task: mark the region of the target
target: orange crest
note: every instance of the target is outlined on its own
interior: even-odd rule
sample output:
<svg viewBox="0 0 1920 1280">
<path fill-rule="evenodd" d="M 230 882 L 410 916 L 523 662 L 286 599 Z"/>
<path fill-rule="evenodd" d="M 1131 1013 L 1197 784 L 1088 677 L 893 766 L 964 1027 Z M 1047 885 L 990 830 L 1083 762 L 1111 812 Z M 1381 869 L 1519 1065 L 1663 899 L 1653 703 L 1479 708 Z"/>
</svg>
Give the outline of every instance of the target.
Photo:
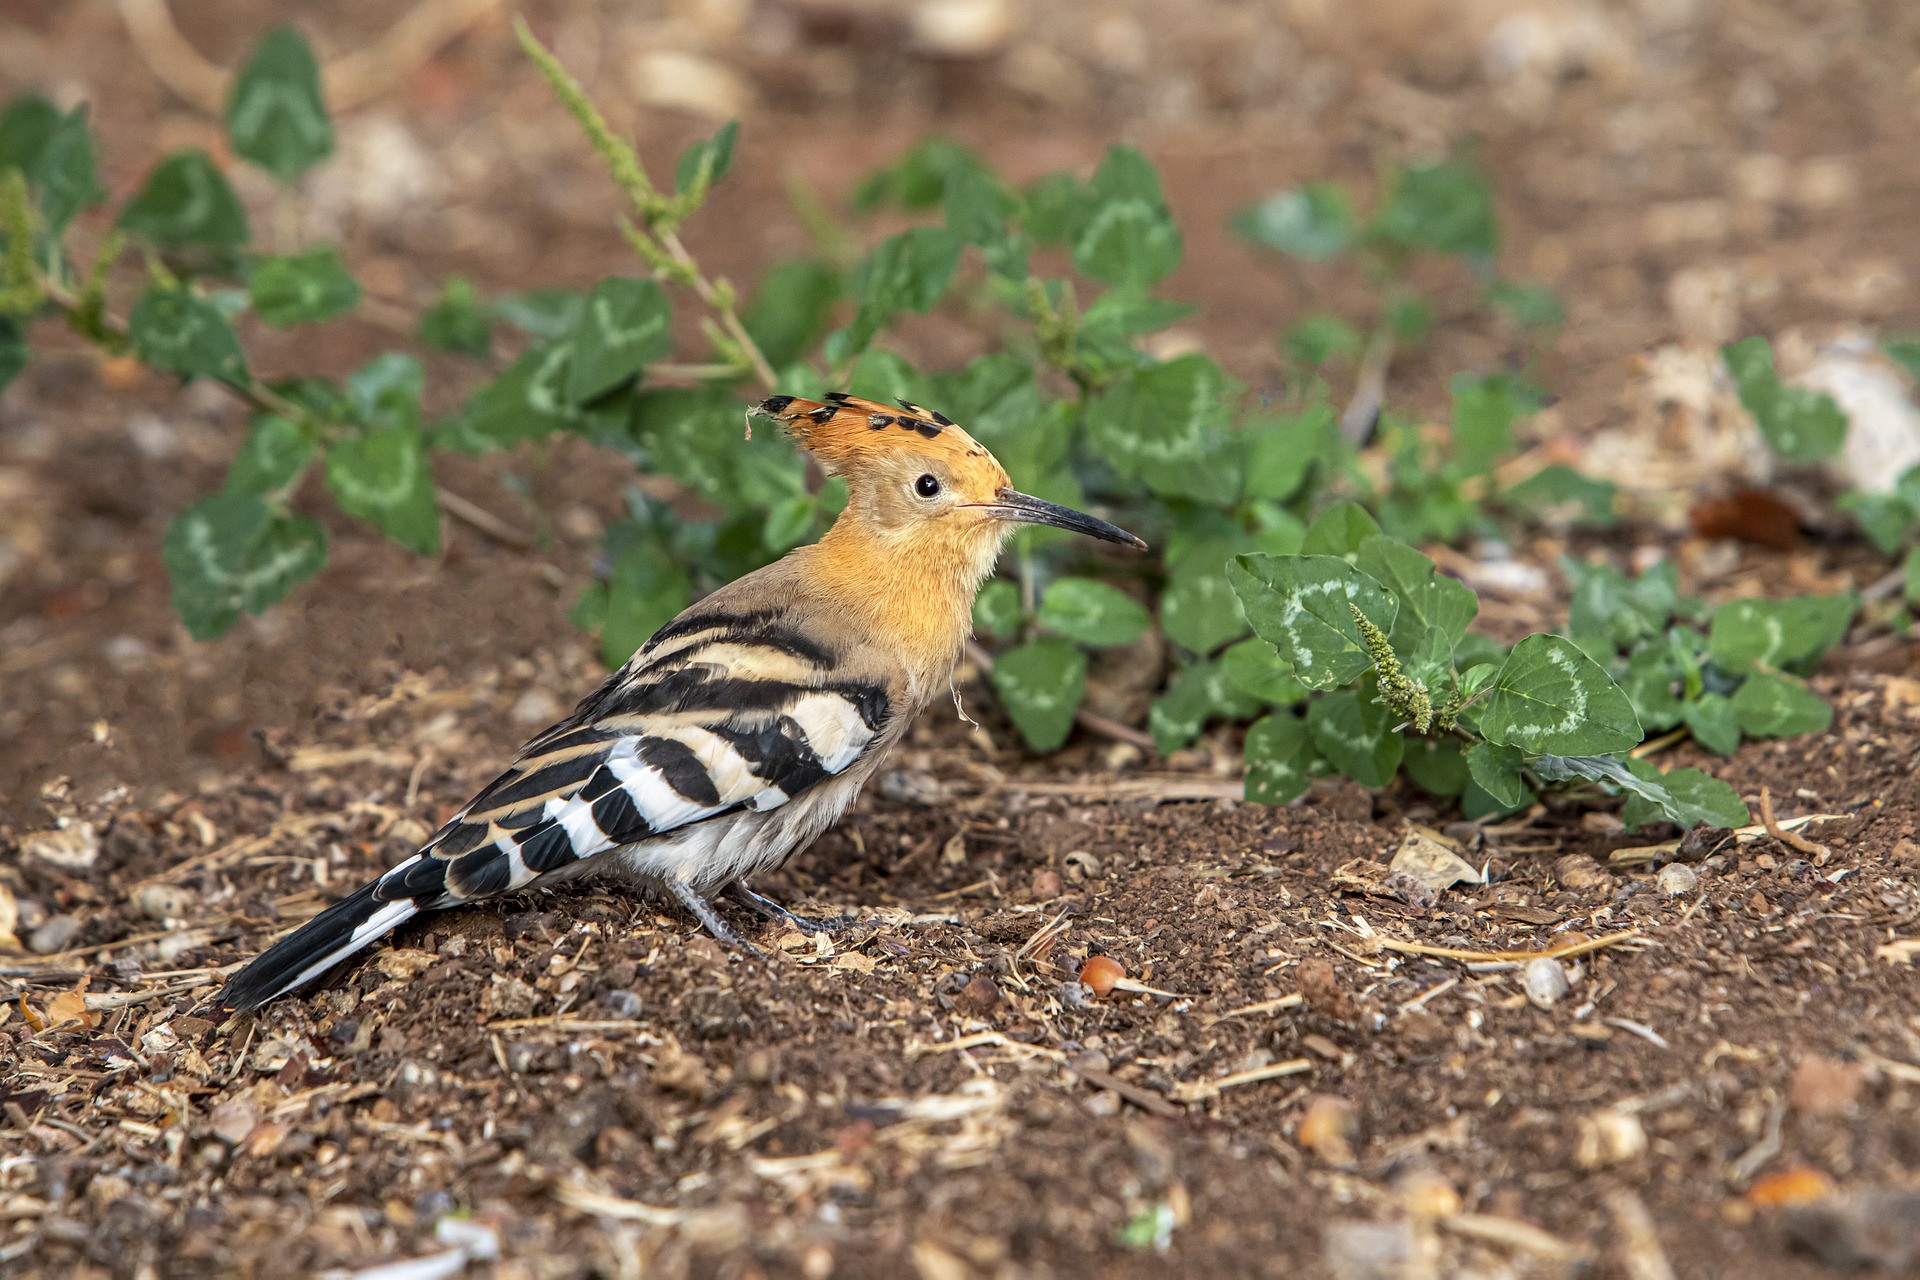
<svg viewBox="0 0 1920 1280">
<path fill-rule="evenodd" d="M 822 402 L 781 395 L 768 398 L 750 412 L 780 422 L 804 450 L 814 454 L 828 472 L 837 472 L 900 451 L 923 455 L 989 459 L 987 450 L 944 415 L 902 400 L 898 408 L 833 391 Z"/>
</svg>

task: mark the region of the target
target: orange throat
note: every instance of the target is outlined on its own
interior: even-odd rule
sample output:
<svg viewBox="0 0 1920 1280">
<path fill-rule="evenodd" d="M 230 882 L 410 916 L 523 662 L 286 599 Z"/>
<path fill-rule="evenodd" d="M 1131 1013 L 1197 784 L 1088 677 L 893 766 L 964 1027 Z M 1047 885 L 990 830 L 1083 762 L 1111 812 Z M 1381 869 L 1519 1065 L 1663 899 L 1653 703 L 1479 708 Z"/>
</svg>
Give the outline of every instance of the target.
<svg viewBox="0 0 1920 1280">
<path fill-rule="evenodd" d="M 1008 529 L 992 523 L 890 536 L 864 521 L 843 517 L 809 550 L 812 570 L 827 595 L 896 646 L 921 677 L 936 684 L 946 678 L 972 628 L 971 611 L 977 588 L 993 568 Z"/>
</svg>

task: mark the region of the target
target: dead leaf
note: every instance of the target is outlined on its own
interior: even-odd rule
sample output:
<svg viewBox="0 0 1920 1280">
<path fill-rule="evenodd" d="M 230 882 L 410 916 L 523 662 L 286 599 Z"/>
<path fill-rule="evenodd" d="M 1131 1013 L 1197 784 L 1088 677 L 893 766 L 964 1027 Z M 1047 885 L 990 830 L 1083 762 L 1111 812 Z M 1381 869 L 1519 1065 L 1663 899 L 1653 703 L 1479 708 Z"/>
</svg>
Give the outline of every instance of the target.
<svg viewBox="0 0 1920 1280">
<path fill-rule="evenodd" d="M 1479 884 L 1485 882 L 1482 873 L 1452 850 L 1430 836 L 1416 830 L 1410 833 L 1396 852 L 1389 866 L 1390 871 L 1411 876 L 1437 894 L 1457 883 Z"/>
<path fill-rule="evenodd" d="M 1774 1208 L 1818 1202 L 1831 1196 L 1835 1190 L 1834 1184 L 1824 1173 L 1803 1165 L 1796 1165 L 1758 1179 L 1746 1193 L 1747 1202 L 1757 1208 Z"/>
<path fill-rule="evenodd" d="M 75 1023 L 90 1029 L 98 1025 L 103 1015 L 87 1011 L 84 993 L 77 990 L 58 993 L 46 1003 L 44 1028 L 56 1029 Z"/>
<path fill-rule="evenodd" d="M 856 972 L 862 974 L 869 974 L 873 972 L 877 962 L 872 958 L 856 951 L 846 951 L 835 956 L 831 962 L 831 967 Z"/>
<path fill-rule="evenodd" d="M 387 977 L 404 981 L 411 980 L 436 963 L 439 957 L 434 953 L 418 949 L 393 948 L 379 953 L 374 958 L 375 967 Z"/>
</svg>

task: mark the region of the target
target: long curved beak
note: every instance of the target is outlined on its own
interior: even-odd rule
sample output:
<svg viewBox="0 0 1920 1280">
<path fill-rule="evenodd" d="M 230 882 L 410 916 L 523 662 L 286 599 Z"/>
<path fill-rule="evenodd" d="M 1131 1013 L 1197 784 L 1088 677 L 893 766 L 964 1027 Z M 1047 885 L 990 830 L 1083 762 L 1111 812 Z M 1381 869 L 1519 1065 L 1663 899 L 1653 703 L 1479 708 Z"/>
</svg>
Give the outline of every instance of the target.
<svg viewBox="0 0 1920 1280">
<path fill-rule="evenodd" d="M 1047 525 L 1145 551 L 1149 548 L 1142 539 L 1112 524 L 1082 512 L 1008 488 L 1001 488 L 992 503 L 970 504 L 988 513 L 991 517 L 1011 522 Z"/>
</svg>

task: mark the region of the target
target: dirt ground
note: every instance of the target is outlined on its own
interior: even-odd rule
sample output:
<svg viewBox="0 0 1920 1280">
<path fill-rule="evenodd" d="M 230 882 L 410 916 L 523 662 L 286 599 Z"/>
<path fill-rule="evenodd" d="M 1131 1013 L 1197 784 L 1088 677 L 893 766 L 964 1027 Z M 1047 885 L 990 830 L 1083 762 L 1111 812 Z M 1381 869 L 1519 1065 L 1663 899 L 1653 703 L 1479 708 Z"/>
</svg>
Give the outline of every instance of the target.
<svg viewBox="0 0 1920 1280">
<path fill-rule="evenodd" d="M 446 463 L 442 484 L 541 539 L 529 552 L 452 522 L 439 560 L 416 559 L 302 495 L 332 537 L 331 567 L 269 615 L 198 645 L 174 621 L 158 553 L 167 517 L 216 484 L 245 424 L 218 392 L 122 376 L 77 354 L 40 361 L 0 399 L 0 878 L 30 951 L 0 957 L 0 1275 L 335 1274 L 468 1251 L 471 1275 L 1012 1277 L 1158 1275 L 1761 1277 L 1909 1271 L 1920 1254 L 1920 1030 L 1905 938 L 1920 933 L 1920 654 L 1910 642 L 1856 635 L 1815 677 L 1838 710 L 1833 731 L 1715 758 L 1674 751 L 1807 826 L 1644 853 L 1674 831 L 1623 833 L 1613 812 L 1567 804 L 1477 828 L 1407 792 L 1322 786 L 1284 810 L 1240 804 L 1232 734 L 1165 762 L 1095 738 L 1034 760 L 976 685 L 977 734 L 936 710 L 857 812 L 762 888 L 811 911 L 863 919 L 830 946 L 762 931 L 763 958 L 729 955 L 665 908 L 589 888 L 431 918 L 250 1026 L 213 1027 L 190 1012 L 228 966 L 397 859 L 601 673 L 565 614 L 624 485 L 581 448 Z M 746 125 L 735 173 L 688 235 L 696 255 L 739 281 L 809 243 L 786 192 L 797 181 L 836 207 L 859 178 L 932 128 L 974 144 L 1015 177 L 1093 164 L 1112 139 L 1135 140 L 1163 167 L 1188 254 L 1166 292 L 1200 304 L 1191 337 L 1256 387 L 1276 377 L 1273 335 L 1310 306 L 1359 307 L 1361 283 L 1329 267 L 1288 275 L 1226 234 L 1230 213 L 1275 187 L 1327 176 L 1368 188 L 1381 161 L 1475 138 L 1500 195 L 1504 268 L 1557 289 L 1569 320 L 1544 369 L 1567 440 L 1630 424 L 1633 354 L 1700 334 L 1683 279 L 1720 279 L 1724 334 L 1920 326 L 1918 10 L 1900 0 L 1183 4 L 949 5 L 992 39 L 963 49 L 923 4 L 713 1 L 673 5 L 535 4 L 528 12 L 660 167 L 712 124 L 697 111 L 739 107 Z M 302 191 L 307 234 L 341 239 L 371 298 L 367 319 L 309 335 L 248 334 L 263 370 L 341 372 L 397 341 L 449 272 L 496 291 L 629 272 L 606 184 L 494 16 L 340 119 L 341 155 Z M 107 4 L 27 0 L 0 21 L 0 88 L 93 102 L 106 184 L 121 196 L 168 147 L 218 144 L 216 124 L 162 87 Z M 1689 588 L 1715 595 L 1868 585 L 1886 569 L 1858 544 L 1820 539 L 1791 554 L 1702 541 L 1644 519 L 1588 549 L 1676 555 Z M 177 0 L 179 28 L 212 61 L 230 64 L 270 22 L 299 20 L 331 57 L 375 42 L 392 6 Z M 1447 376 L 1512 358 L 1464 276 L 1435 272 L 1436 337 L 1394 368 L 1394 401 L 1438 413 Z M 1436 829 L 1490 875 L 1423 906 L 1385 893 L 1378 873 L 1413 823 Z M 1483 623 L 1503 632 L 1561 621 L 1556 539 L 1515 546 L 1545 585 L 1488 594 Z M 964 318 L 936 314 L 908 329 L 912 356 L 936 366 L 980 349 Z M 1484 954 L 1561 949 L 1571 990 L 1540 1008 L 1540 971 Z M 1075 980 L 1089 954 L 1118 960 L 1132 987 L 1091 999 Z M 429 385 L 450 405 L 474 371 L 434 356 Z M 245 186 L 256 226 L 271 226 L 270 192 Z"/>
</svg>

